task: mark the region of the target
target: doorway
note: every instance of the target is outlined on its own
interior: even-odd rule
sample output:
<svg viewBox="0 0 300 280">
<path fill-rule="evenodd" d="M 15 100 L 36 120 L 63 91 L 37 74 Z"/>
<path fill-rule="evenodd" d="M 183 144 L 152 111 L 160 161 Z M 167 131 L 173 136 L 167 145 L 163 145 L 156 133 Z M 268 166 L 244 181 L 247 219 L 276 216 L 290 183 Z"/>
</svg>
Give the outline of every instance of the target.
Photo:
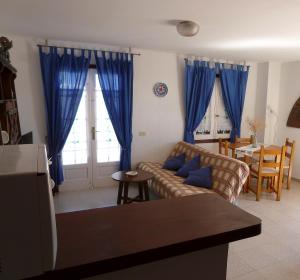
<svg viewBox="0 0 300 280">
<path fill-rule="evenodd" d="M 118 170 L 120 155 L 120 146 L 117 139 L 109 117 L 103 97 L 97 73 L 95 69 L 89 69 L 86 83 L 83 94 L 73 125 L 62 152 L 65 180 L 61 189 L 68 189 L 72 190 L 89 188 L 102 187 L 112 185 L 111 174 Z"/>
</svg>

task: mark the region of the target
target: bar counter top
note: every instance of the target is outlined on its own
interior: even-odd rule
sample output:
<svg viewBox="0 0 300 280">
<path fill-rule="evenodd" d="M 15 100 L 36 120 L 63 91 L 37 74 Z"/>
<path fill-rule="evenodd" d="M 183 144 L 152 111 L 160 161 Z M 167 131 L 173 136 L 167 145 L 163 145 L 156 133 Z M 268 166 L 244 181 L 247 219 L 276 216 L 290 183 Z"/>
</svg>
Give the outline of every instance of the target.
<svg viewBox="0 0 300 280">
<path fill-rule="evenodd" d="M 216 194 L 201 194 L 173 199 L 165 199 L 133 204 L 58 214 L 56 216 L 58 240 L 58 252 L 55 270 L 45 273 L 37 279 L 75 279 L 88 277 L 127 268 L 212 247 L 261 234 L 261 220 L 256 217 L 229 203 Z"/>
</svg>

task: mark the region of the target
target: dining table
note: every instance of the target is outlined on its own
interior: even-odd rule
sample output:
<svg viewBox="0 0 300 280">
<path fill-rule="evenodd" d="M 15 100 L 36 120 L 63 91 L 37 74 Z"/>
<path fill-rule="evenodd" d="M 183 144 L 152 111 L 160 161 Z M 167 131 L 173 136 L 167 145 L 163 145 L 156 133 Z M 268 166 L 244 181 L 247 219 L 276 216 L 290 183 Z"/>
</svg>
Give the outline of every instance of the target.
<svg viewBox="0 0 300 280">
<path fill-rule="evenodd" d="M 278 146 L 279 145 L 260 143 L 256 144 L 256 145 L 244 143 L 230 143 L 228 146 L 228 147 L 232 152 L 232 157 L 237 158 L 237 156 L 250 158 L 254 157 L 257 158 L 257 156 L 260 152 L 261 146 L 264 146 L 265 149 L 280 150 L 281 150 L 282 147 Z"/>
<path fill-rule="evenodd" d="M 262 145 L 266 149 L 274 150 L 278 150 L 280 151 L 282 147 L 272 144 L 259 143 L 255 145 L 251 144 L 243 143 L 230 143 L 228 147 L 232 152 L 232 157 L 239 159 L 246 163 L 249 167 L 252 164 L 257 164 L 260 160 L 259 155 Z M 247 179 L 243 188 L 243 192 L 248 192 L 249 186 L 249 179 Z M 264 160 L 270 160 L 275 161 L 274 157 L 270 156 L 264 158 Z M 276 161 L 281 160 L 278 158 L 276 158 Z"/>
</svg>

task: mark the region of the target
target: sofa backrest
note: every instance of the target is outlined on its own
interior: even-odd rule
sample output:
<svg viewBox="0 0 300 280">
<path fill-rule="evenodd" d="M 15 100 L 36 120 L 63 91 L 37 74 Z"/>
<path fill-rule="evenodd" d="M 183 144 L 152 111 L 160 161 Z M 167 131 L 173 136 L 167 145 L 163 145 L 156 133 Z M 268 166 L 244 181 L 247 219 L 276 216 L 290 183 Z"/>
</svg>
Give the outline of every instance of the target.
<svg viewBox="0 0 300 280">
<path fill-rule="evenodd" d="M 249 174 L 249 168 L 247 164 L 238 160 L 219 154 L 212 153 L 205 149 L 196 145 L 190 144 L 182 141 L 177 143 L 171 152 L 170 156 L 178 155 L 184 153 L 186 156 L 186 160 L 190 160 L 197 155 L 201 155 L 201 162 L 202 166 L 212 166 L 213 172 L 212 174 L 213 178 L 213 190 L 231 202 L 234 202 L 238 196 Z"/>
</svg>

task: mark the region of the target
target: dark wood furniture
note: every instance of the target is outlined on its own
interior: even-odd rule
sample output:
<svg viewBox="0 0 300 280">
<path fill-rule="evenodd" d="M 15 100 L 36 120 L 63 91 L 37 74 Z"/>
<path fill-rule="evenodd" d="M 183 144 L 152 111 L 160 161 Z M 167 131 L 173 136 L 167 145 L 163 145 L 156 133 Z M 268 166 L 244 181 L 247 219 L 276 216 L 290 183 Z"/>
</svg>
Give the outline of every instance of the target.
<svg viewBox="0 0 300 280">
<path fill-rule="evenodd" d="M 125 204 L 130 203 L 134 201 L 138 202 L 147 201 L 149 200 L 149 195 L 148 180 L 152 179 L 153 177 L 154 176 L 150 173 L 142 170 L 139 170 L 137 175 L 135 176 L 128 176 L 125 171 L 120 171 L 113 174 L 112 175 L 112 179 L 113 179 L 119 182 L 119 185 L 117 203 L 118 205 L 122 203 L 122 202 Z M 130 184 L 137 184 L 139 189 L 139 194 L 137 197 L 133 198 L 129 198 L 128 195 L 128 188 Z"/>
<path fill-rule="evenodd" d="M 287 126 L 290 127 L 296 128 L 300 128 L 300 98 L 298 98 L 298 99 L 295 103 L 289 115 L 287 122 Z"/>
<path fill-rule="evenodd" d="M 21 139 L 21 134 L 19 118 L 15 87 L 14 82 L 16 75 L 17 71 L 11 64 L 9 59 L 9 55 L 8 51 L 12 44 L 8 39 L 4 37 L 0 37 L 0 133 L 2 129 L 9 134 L 9 144 L 18 144 Z M 1 133 L 0 134 L 0 144 L 3 144 Z"/>
<path fill-rule="evenodd" d="M 202 194 L 172 199 L 166 199 L 126 205 L 59 214 L 56 215 L 58 239 L 58 254 L 55 269 L 34 279 L 80 279 L 97 275 L 104 274 L 104 279 L 163 279 L 156 275 L 156 264 L 163 263 L 159 276 L 163 275 L 164 271 L 182 273 L 188 275 L 188 279 L 217 279 L 226 279 L 227 251 L 228 243 L 260 234 L 261 230 L 261 220 L 224 200 L 216 194 Z M 176 262 L 177 258 L 188 257 L 198 253 L 203 254 L 203 261 L 209 260 L 208 271 L 200 258 L 196 259 L 191 268 L 198 271 L 185 271 L 182 262 L 171 266 L 164 263 L 172 260 Z M 132 269 L 139 269 L 143 277 L 125 278 Z M 204 275 L 206 269 L 210 275 L 218 272 L 220 261 L 225 265 L 218 273 L 222 273 L 222 277 L 217 278 Z M 118 274 L 119 269 L 122 276 L 114 278 L 105 278 L 105 273 L 111 272 Z M 215 249 L 221 247 L 226 249 L 224 254 L 219 254 Z M 149 276 L 146 272 L 148 267 L 152 269 Z M 209 253 L 213 253 L 213 259 L 209 258 Z M 183 279 L 174 277 L 169 279 Z"/>
</svg>

